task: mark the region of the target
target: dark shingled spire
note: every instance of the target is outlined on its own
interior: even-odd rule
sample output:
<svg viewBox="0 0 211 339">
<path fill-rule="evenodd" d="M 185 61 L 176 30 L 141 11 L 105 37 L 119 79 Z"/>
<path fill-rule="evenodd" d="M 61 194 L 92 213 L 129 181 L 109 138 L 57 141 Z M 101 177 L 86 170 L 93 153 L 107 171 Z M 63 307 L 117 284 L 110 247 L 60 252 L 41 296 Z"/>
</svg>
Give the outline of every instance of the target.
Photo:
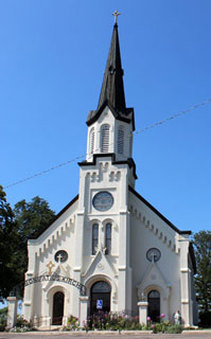
<svg viewBox="0 0 211 339">
<path fill-rule="evenodd" d="M 118 31 L 118 26 L 119 25 L 115 24 L 113 30 L 112 38 L 105 71 L 98 105 L 97 110 L 103 105 L 103 103 L 107 100 L 112 106 L 116 111 L 124 112 L 126 107 L 125 100 L 124 88 L 123 79 L 123 71 L 121 63 L 121 59 L 119 42 Z"/>
<path fill-rule="evenodd" d="M 126 108 L 124 88 L 123 79 L 123 71 L 121 63 L 121 58 L 119 42 L 118 31 L 118 26 L 115 22 L 113 29 L 113 31 L 110 48 L 109 52 L 105 71 L 102 86 L 98 104 L 97 110 L 93 110 L 89 112 L 87 120 L 87 125 L 89 126 L 97 120 L 100 116 L 105 107 L 108 106 L 111 110 L 116 119 L 121 120 L 127 123 L 131 123 L 132 120 L 133 127 L 133 131 L 135 129 L 134 120 L 134 113 L 133 108 Z"/>
</svg>

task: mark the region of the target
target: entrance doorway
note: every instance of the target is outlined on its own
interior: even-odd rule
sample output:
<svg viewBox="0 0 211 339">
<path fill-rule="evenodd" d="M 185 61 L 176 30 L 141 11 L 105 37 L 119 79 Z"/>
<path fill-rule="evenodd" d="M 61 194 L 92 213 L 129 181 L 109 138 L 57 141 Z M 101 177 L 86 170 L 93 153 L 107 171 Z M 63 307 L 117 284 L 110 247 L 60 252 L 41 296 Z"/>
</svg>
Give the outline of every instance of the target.
<svg viewBox="0 0 211 339">
<path fill-rule="evenodd" d="M 160 320 L 160 294 L 157 290 L 153 290 L 149 292 L 148 297 L 148 315 L 154 323 L 155 322 L 159 322 Z"/>
<path fill-rule="evenodd" d="M 106 312 L 110 312 L 110 305 L 111 289 L 110 285 L 104 281 L 100 281 L 93 284 L 93 285 L 91 289 L 91 296 L 90 313 L 91 315 L 94 314 L 98 313 L 100 311 Z"/>
<path fill-rule="evenodd" d="M 64 293 L 62 292 L 56 292 L 53 297 L 53 316 L 52 325 L 62 325 L 62 321 L 64 310 Z"/>
</svg>

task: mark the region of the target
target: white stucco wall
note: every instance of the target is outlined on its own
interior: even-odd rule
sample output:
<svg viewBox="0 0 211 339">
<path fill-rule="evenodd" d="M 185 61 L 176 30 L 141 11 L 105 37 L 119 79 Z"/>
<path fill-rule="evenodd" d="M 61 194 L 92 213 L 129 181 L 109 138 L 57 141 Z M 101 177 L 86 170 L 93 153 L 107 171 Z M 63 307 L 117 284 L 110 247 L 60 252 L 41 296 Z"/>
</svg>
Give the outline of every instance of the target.
<svg viewBox="0 0 211 339">
<path fill-rule="evenodd" d="M 163 218 L 145 202 L 138 197 L 129 186 L 134 187 L 135 181 L 133 166 L 127 161 L 132 155 L 131 137 L 132 123 L 128 124 L 116 119 L 107 106 L 95 123 L 88 128 L 87 149 L 87 162 L 80 165 L 79 198 L 72 203 L 38 239 L 29 241 L 28 245 L 29 263 L 26 279 L 46 273 L 49 269 L 49 263 L 53 264 L 52 271 L 71 278 L 86 285 L 88 298 L 92 284 L 103 279 L 111 286 L 111 297 L 110 308 L 112 312 L 118 312 L 125 311 L 129 314 L 138 314 L 137 304 L 143 291 L 146 297 L 150 290 L 156 289 L 160 292 L 161 300 L 161 313 L 165 313 L 167 319 L 171 318 L 174 312 L 179 309 L 187 324 L 192 324 L 191 311 L 191 292 L 191 268 L 188 262 L 188 255 L 189 241 L 188 234 L 184 235 L 173 227 Z M 40 325 L 49 327 L 52 320 L 53 296 L 57 291 L 61 291 L 65 294 L 64 311 L 64 320 L 71 315 L 80 317 L 80 305 L 79 290 L 63 282 L 49 281 L 30 285 L 25 288 L 24 305 L 24 316 L 28 321 L 37 317 L 41 319 Z M 115 157 L 107 154 L 101 154 L 97 157 L 89 154 L 90 132 L 91 128 L 95 127 L 95 137 L 94 154 L 99 154 L 100 138 L 100 127 L 106 123 L 110 124 L 110 143 L 108 153 L 115 153 Z M 105 190 L 113 196 L 113 205 L 106 211 L 99 211 L 93 207 L 93 197 L 98 193 Z M 112 226 L 112 246 L 110 254 L 105 255 L 105 226 L 108 221 Z M 120 125 L 124 126 L 125 144 L 123 155 L 117 154 L 117 132 Z M 156 263 L 150 263 L 146 258 L 146 252 L 151 248 L 158 248 L 161 253 L 161 259 Z M 99 225 L 99 236 L 96 254 L 92 255 L 92 226 L 95 222 Z M 62 249 L 68 253 L 68 260 L 62 264 L 55 262 L 54 257 L 56 252 Z M 117 159 L 122 163 L 114 163 Z M 89 300 L 85 300 L 89 308 Z"/>
</svg>

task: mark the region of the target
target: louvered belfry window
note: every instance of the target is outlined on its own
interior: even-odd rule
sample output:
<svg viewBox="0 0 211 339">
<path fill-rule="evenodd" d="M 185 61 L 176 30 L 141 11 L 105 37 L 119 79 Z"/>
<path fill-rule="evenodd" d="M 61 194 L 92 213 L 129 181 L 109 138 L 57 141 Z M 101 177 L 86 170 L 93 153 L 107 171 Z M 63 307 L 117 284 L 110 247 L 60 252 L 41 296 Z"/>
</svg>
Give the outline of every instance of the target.
<svg viewBox="0 0 211 339">
<path fill-rule="evenodd" d="M 95 135 L 95 131 L 93 127 L 90 132 L 90 154 L 93 154 L 94 150 Z"/>
<path fill-rule="evenodd" d="M 92 229 L 92 255 L 96 254 L 96 250 L 98 246 L 98 224 L 93 224 Z"/>
<path fill-rule="evenodd" d="M 122 126 L 120 126 L 118 130 L 118 135 L 117 148 L 118 154 L 123 154 L 124 152 L 124 127 Z"/>
<path fill-rule="evenodd" d="M 107 124 L 105 124 L 101 126 L 101 134 L 100 151 L 103 153 L 107 153 L 109 150 L 109 132 L 110 126 Z"/>
</svg>

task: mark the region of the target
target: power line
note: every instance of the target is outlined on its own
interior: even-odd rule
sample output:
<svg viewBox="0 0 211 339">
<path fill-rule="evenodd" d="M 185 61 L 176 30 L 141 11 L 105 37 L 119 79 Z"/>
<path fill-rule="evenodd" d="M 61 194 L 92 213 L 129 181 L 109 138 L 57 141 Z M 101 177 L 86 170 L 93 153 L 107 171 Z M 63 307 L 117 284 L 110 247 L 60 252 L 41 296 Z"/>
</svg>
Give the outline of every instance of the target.
<svg viewBox="0 0 211 339">
<path fill-rule="evenodd" d="M 49 173 L 49 172 L 61 167 L 65 166 L 82 158 L 84 158 L 85 155 L 80 155 L 82 156 L 78 156 L 72 159 L 71 159 L 59 164 L 45 170 L 39 172 L 35 174 L 25 178 L 12 183 L 7 185 L 7 186 L 2 187 L 5 189 L 22 183 L 32 179 L 36 177 L 41 176 L 45 174 Z"/>
<path fill-rule="evenodd" d="M 142 133 L 146 131 L 155 127 L 156 127 L 160 126 L 169 121 L 186 114 L 192 111 L 193 110 L 203 106 L 209 103 L 211 103 L 211 98 L 205 100 L 199 104 L 196 104 L 191 106 L 187 109 L 174 114 L 164 119 L 149 125 L 141 129 L 134 132 L 134 134 L 137 134 Z"/>
<path fill-rule="evenodd" d="M 134 132 L 134 135 L 136 135 L 144 132 L 148 130 L 162 125 L 176 118 L 186 114 L 192 111 L 210 103 L 211 103 L 211 98 L 208 98 L 202 102 L 191 106 L 187 109 L 174 114 L 164 119 L 149 125 L 145 127 Z M 7 185 L 2 188 L 6 189 L 16 185 L 23 183 L 39 176 L 41 176 L 61 167 L 65 166 L 71 163 L 86 157 L 87 155 L 88 154 L 83 154 L 85 155 L 78 156 L 64 162 L 51 167 L 45 170 L 39 172 L 35 174 L 22 179 Z"/>
</svg>

